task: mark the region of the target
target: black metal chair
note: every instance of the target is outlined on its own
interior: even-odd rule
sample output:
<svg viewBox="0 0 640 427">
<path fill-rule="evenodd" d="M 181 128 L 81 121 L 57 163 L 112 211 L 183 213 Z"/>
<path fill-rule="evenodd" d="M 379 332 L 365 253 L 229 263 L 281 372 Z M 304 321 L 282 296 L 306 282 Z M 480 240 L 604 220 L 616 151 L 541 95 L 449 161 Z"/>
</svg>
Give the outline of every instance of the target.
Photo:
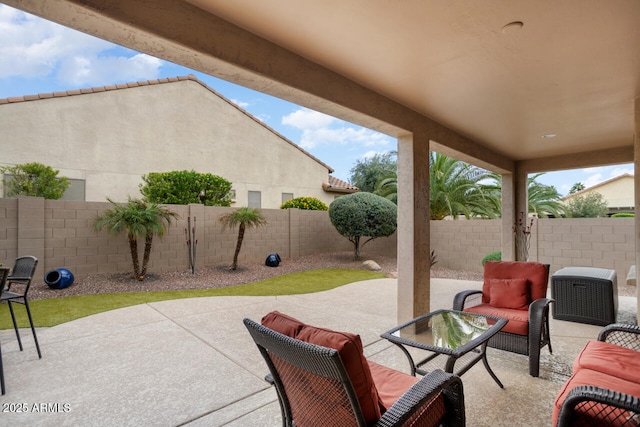
<svg viewBox="0 0 640 427">
<path fill-rule="evenodd" d="M 275 386 L 285 427 L 317 425 L 330 426 L 367 426 L 356 392 L 338 350 L 309 343 L 284 335 L 248 319 L 243 319 L 245 324 L 269 368 L 270 374 L 266 379 Z M 464 398 L 461 378 L 435 369 L 411 387 L 370 426 L 465 426 Z"/>
<path fill-rule="evenodd" d="M 1 343 L 0 345 L 0 390 L 2 395 L 6 394 L 5 393 L 5 387 L 3 367 L 2 356 Z M 4 288 L 4 284 L 10 270 L 9 268 L 0 268 L 0 286 Z M 0 289 L 0 293 L 3 290 L 3 289 Z"/>
<path fill-rule="evenodd" d="M 30 256 L 24 256 L 16 259 L 14 266 L 6 280 L 6 285 L 0 296 L 0 302 L 7 302 L 14 327 L 20 350 L 23 350 L 21 339 L 13 307 L 13 303 L 23 304 L 25 307 L 39 358 L 42 357 L 29 305 L 27 296 L 38 262 L 37 258 Z"/>
</svg>

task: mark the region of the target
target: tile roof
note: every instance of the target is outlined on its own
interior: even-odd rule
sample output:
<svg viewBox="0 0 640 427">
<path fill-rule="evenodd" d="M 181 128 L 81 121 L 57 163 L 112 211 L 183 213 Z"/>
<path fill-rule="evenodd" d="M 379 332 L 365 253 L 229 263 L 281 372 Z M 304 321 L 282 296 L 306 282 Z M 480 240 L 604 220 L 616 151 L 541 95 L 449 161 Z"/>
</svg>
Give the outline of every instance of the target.
<svg viewBox="0 0 640 427">
<path fill-rule="evenodd" d="M 330 174 L 335 170 L 293 142 L 228 99 L 213 89 L 193 75 L 191 75 L 156 79 L 129 83 L 64 91 L 59 91 L 51 93 L 45 93 L 0 99 L 0 106 L 10 104 L 48 99 L 91 94 L 124 89 L 185 81 L 193 81 L 201 85 L 206 89 L 226 102 L 265 128 L 296 148 L 309 157 L 328 169 Z"/>
<path fill-rule="evenodd" d="M 352 185 L 344 181 L 329 175 L 328 183 L 323 183 L 323 190 L 328 191 L 334 192 L 353 193 L 360 191 L 358 187 Z"/>
</svg>

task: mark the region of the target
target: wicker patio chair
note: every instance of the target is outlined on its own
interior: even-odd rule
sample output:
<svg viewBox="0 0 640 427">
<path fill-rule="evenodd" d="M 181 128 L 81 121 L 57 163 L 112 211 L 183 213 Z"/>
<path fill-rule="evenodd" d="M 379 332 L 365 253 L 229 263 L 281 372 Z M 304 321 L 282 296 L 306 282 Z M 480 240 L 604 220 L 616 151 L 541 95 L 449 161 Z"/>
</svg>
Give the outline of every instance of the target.
<svg viewBox="0 0 640 427">
<path fill-rule="evenodd" d="M 610 365 L 602 370 L 607 371 L 621 369 L 625 379 L 604 377 L 604 381 L 597 385 L 580 385 L 571 389 L 562 402 L 562 390 L 556 401 L 556 405 L 561 404 L 556 426 L 560 427 L 579 426 L 609 426 L 634 427 L 640 425 L 640 396 L 623 392 L 619 389 L 614 390 L 610 388 L 624 384 L 628 385 L 634 383 L 627 378 L 635 378 L 636 385 L 631 387 L 637 391 L 640 387 L 638 380 L 637 364 L 633 367 L 615 360 L 615 356 L 608 353 L 602 365 Z M 619 324 L 610 324 L 599 333 L 598 341 L 612 344 L 639 352 L 637 357 L 640 357 L 640 327 L 635 325 Z M 638 360 L 634 354 L 632 358 Z"/>
<path fill-rule="evenodd" d="M 418 380 L 412 377 L 412 386 L 376 420 L 367 423 L 360 404 L 359 398 L 338 350 L 317 345 L 299 340 L 272 330 L 246 318 L 244 322 L 271 372 L 265 379 L 275 386 L 285 427 L 326 426 L 465 426 L 465 415 L 462 383 L 459 377 L 437 370 Z M 386 381 L 392 381 L 395 373 L 409 375 L 385 368 L 393 372 L 386 376 Z"/>
<path fill-rule="evenodd" d="M 482 290 L 469 290 L 458 293 L 454 298 L 453 309 L 506 318 L 510 322 L 488 342 L 489 346 L 495 348 L 524 355 L 529 357 L 529 372 L 532 377 L 539 377 L 540 352 L 543 347 L 548 346 L 549 352 L 552 353 L 549 325 L 549 305 L 554 300 L 546 298 L 549 276 L 549 265 L 535 262 L 525 262 L 487 261 L 484 266 L 484 281 Z"/>
</svg>

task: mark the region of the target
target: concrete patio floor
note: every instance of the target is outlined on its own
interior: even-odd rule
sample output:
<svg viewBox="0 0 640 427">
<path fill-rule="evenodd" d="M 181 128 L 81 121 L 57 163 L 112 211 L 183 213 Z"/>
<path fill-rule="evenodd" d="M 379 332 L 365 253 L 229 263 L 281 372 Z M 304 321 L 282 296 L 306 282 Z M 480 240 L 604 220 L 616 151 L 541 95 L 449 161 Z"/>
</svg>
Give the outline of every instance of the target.
<svg viewBox="0 0 640 427">
<path fill-rule="evenodd" d="M 38 332 L 43 358 L 38 360 L 30 333 L 23 333 L 24 352 L 19 352 L 13 331 L 0 331 L 7 392 L 1 398 L 0 426 L 234 426 L 281 426 L 281 419 L 275 391 L 263 381 L 267 369 L 241 320 L 246 317 L 259 321 L 268 311 L 279 310 L 310 324 L 361 334 L 366 355 L 376 362 L 408 372 L 408 361 L 398 348 L 380 338 L 380 334 L 396 325 L 396 279 L 379 279 L 355 283 L 322 293 L 274 297 L 215 297 L 166 301 L 125 308 L 87 317 Z M 553 401 L 562 384 L 568 377 L 573 359 L 589 339 L 595 339 L 601 327 L 551 319 L 553 355 L 543 348 L 540 378 L 529 377 L 527 357 L 492 349 L 488 351 L 489 363 L 506 388 L 500 390 L 480 363 L 463 375 L 468 426 L 550 426 Z M 481 288 L 478 282 L 432 279 L 432 309 L 450 308 L 454 294 L 460 290 Z M 635 311 L 635 298 L 620 298 L 620 309 Z"/>
</svg>

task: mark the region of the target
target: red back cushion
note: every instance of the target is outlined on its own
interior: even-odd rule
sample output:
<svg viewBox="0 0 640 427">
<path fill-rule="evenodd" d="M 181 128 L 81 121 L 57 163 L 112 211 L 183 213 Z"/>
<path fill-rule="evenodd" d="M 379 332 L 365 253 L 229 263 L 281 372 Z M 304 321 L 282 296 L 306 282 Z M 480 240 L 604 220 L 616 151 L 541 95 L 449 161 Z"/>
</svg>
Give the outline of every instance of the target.
<svg viewBox="0 0 640 427">
<path fill-rule="evenodd" d="M 379 399 L 375 385 L 373 381 L 367 360 L 364 356 L 362 343 L 359 335 L 325 329 L 306 325 L 300 332 L 297 337 L 299 340 L 338 350 L 340 356 L 358 397 L 359 402 L 366 421 L 370 423 L 377 421 L 381 416 L 378 404 Z"/>
<path fill-rule="evenodd" d="M 504 308 L 520 310 L 527 310 L 530 303 L 530 295 L 528 279 L 489 279 L 490 289 L 490 305 L 497 308 Z"/>
<path fill-rule="evenodd" d="M 295 338 L 299 332 L 305 325 L 304 323 L 294 318 L 277 311 L 273 311 L 264 316 L 261 321 L 262 325 L 277 332 L 290 337 Z"/>
<path fill-rule="evenodd" d="M 490 303 L 490 279 L 527 279 L 529 283 L 530 297 L 530 301 L 534 301 L 540 298 L 546 297 L 549 271 L 545 264 L 534 262 L 508 261 L 487 261 L 484 266 L 484 277 L 482 303 Z"/>
<path fill-rule="evenodd" d="M 263 318 L 262 325 L 296 339 L 313 344 L 338 350 L 344 366 L 351 381 L 359 401 L 363 415 L 368 424 L 375 422 L 381 417 L 378 394 L 370 370 L 367 360 L 364 356 L 362 343 L 359 335 L 331 330 L 307 325 L 291 317 L 278 312 L 271 312 Z M 298 332 L 294 335 L 290 335 L 282 331 Z M 272 326 L 279 328 L 275 330 Z"/>
</svg>

